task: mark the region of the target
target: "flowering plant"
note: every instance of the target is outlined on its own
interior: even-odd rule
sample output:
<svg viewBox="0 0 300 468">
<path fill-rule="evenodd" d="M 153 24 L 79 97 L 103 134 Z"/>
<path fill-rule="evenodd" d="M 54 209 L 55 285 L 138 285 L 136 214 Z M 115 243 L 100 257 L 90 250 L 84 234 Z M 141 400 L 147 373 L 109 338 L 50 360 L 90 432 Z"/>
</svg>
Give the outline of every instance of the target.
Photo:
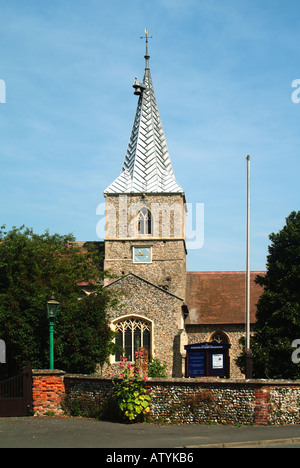
<svg viewBox="0 0 300 468">
<path fill-rule="evenodd" d="M 119 366 L 121 381 L 113 383 L 115 388 L 114 393 L 119 407 L 124 415 L 131 421 L 135 420 L 140 416 L 149 412 L 150 397 L 147 393 L 143 383 L 147 381 L 147 376 L 142 377 L 141 370 L 139 364 L 140 352 L 135 352 L 136 364 L 132 365 L 128 362 L 127 358 L 123 356 L 122 360 L 119 364 Z"/>
</svg>

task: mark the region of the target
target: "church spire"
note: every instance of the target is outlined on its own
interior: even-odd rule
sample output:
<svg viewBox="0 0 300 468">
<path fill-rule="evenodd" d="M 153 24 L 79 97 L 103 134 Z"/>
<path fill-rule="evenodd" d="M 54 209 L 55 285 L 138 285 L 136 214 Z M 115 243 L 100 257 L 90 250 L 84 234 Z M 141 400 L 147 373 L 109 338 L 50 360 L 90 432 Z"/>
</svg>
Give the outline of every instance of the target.
<svg viewBox="0 0 300 468">
<path fill-rule="evenodd" d="M 184 193 L 183 189 L 180 187 L 175 178 L 159 113 L 154 92 L 149 65 L 150 56 L 148 50 L 148 45 L 149 31 L 145 28 L 145 37 L 146 41 L 145 68 L 142 84 L 136 78 L 133 84 L 134 94 L 139 96 L 135 117 L 123 165 L 121 174 L 104 192 L 105 194 L 114 193 Z"/>
</svg>

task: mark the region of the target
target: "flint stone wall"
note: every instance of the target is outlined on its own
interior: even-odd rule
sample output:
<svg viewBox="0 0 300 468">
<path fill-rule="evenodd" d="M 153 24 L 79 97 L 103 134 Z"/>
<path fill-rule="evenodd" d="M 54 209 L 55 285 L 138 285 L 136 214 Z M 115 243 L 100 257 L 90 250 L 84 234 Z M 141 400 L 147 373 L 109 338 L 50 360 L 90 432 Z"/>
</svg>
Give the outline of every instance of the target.
<svg viewBox="0 0 300 468">
<path fill-rule="evenodd" d="M 150 415 L 153 421 L 168 423 L 202 423 L 259 425 L 274 424 L 300 424 L 300 381 L 268 380 L 190 379 L 160 379 L 150 378 L 146 384 L 151 394 L 151 411 Z M 59 378 L 64 386 L 64 393 L 60 385 L 58 398 L 52 400 L 51 410 L 55 413 L 54 400 L 59 413 L 61 413 L 61 401 L 67 397 L 71 400 L 82 398 L 89 399 L 105 408 L 110 403 L 113 392 L 113 381 L 99 376 L 68 374 L 58 371 Z M 47 392 L 47 378 L 49 381 L 49 385 L 53 387 L 53 379 L 46 370 L 43 379 L 43 393 Z M 40 398 L 38 415 L 49 413 L 49 404 L 45 401 L 44 413 Z M 34 399 L 39 399 L 36 386 Z M 44 371 L 38 371 L 40 377 Z"/>
</svg>

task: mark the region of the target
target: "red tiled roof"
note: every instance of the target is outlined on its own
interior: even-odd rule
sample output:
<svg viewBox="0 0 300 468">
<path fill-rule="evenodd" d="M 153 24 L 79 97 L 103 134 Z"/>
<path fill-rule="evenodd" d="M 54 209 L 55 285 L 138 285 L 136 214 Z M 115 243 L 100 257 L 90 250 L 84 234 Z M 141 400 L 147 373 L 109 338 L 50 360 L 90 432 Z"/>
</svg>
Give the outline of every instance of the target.
<svg viewBox="0 0 300 468">
<path fill-rule="evenodd" d="M 187 287 L 186 300 L 189 310 L 189 316 L 186 322 L 188 324 L 240 324 L 245 323 L 246 309 L 246 272 L 227 271 L 223 272 L 187 272 Z M 254 282 L 257 275 L 264 275 L 266 272 L 251 272 L 250 279 L 250 319 L 251 323 L 255 323 L 256 305 L 259 298 L 263 291 L 261 287 Z"/>
</svg>

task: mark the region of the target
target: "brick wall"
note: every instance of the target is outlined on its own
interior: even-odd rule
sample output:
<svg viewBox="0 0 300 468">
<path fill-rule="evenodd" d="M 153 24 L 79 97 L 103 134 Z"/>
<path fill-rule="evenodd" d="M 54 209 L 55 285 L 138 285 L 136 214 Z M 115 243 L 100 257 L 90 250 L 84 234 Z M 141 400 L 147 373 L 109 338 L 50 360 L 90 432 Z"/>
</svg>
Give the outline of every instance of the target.
<svg viewBox="0 0 300 468">
<path fill-rule="evenodd" d="M 61 406 L 62 400 L 65 394 L 65 386 L 63 377 L 65 373 L 63 371 L 55 370 L 33 370 L 32 381 L 32 388 L 33 410 L 35 416 L 48 415 L 46 414 L 54 413 L 57 415 L 64 414 Z"/>
<path fill-rule="evenodd" d="M 270 409 L 269 404 L 270 394 L 270 390 L 269 388 L 265 388 L 261 387 L 263 388 L 256 388 L 255 391 L 255 403 L 254 416 L 256 424 L 267 424 L 269 419 L 269 415 Z"/>
</svg>

